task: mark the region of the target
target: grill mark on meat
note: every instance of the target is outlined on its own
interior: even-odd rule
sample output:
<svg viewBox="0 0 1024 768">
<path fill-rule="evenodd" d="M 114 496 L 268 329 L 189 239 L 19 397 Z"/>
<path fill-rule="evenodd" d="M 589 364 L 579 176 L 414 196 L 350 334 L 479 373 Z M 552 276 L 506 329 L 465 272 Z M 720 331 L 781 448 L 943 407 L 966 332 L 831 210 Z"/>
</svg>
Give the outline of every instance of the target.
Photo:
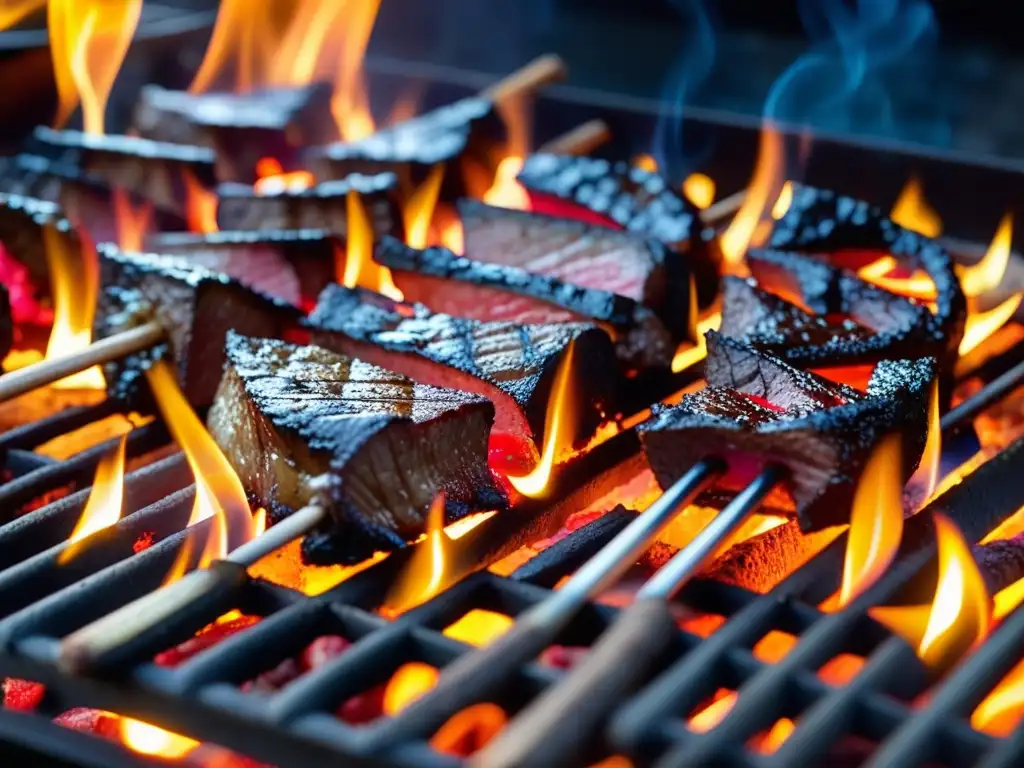
<svg viewBox="0 0 1024 768">
<path fill-rule="evenodd" d="M 464 200 L 459 203 L 465 238 L 465 254 L 469 259 L 521 269 L 533 273 L 549 275 L 568 284 L 619 295 L 649 307 L 662 321 L 676 341 L 691 340 L 690 311 L 692 273 L 686 259 L 654 238 L 574 220 L 492 207 L 476 201 Z"/>
<path fill-rule="evenodd" d="M 209 429 L 234 466 L 250 495 L 278 519 L 324 494 L 331 514 L 330 523 L 304 544 L 304 553 L 321 562 L 327 556 L 350 561 L 362 560 L 376 549 L 399 549 L 423 532 L 426 511 L 438 491 L 446 491 L 446 521 L 451 522 L 471 510 L 504 506 L 505 499 L 492 482 L 486 462 L 487 437 L 494 407 L 484 398 L 412 382 L 401 375 L 317 347 L 297 346 L 274 340 L 248 338 L 230 332 L 226 341 L 227 364 L 209 418 Z"/>
<path fill-rule="evenodd" d="M 618 357 L 628 366 L 639 368 L 669 367 L 675 348 L 668 331 L 649 309 L 624 296 L 605 291 L 568 284 L 550 275 L 535 274 L 515 267 L 477 262 L 442 248 L 414 249 L 394 238 L 385 237 L 376 249 L 375 260 L 390 269 L 396 284 L 408 301 L 422 303 L 436 312 L 475 319 L 529 323 L 596 322 L 615 340 Z"/>
<path fill-rule="evenodd" d="M 223 274 L 204 269 L 178 258 L 151 254 L 124 253 L 110 243 L 99 246 L 101 287 L 94 326 L 94 338 L 103 338 L 156 319 L 167 330 L 167 342 L 150 351 L 107 364 L 105 371 L 111 395 L 144 408 L 150 408 L 148 388 L 141 382 L 141 374 L 154 357 L 171 356 L 185 395 L 194 407 L 204 407 L 211 402 L 219 380 L 224 358 L 223 342 L 228 330 L 233 328 L 245 333 L 278 336 L 298 319 L 299 312 L 291 305 L 256 292 Z"/>
<path fill-rule="evenodd" d="M 556 370 L 570 343 L 576 344 L 572 387 L 577 424 L 574 445 L 587 441 L 601 422 L 603 413 L 613 413 L 617 380 L 614 353 L 609 338 L 594 325 L 574 323 L 523 326 L 504 322 L 484 322 L 430 312 L 425 306 L 398 303 L 372 292 L 335 286 L 326 287 L 307 322 L 313 333 L 313 343 L 395 370 L 424 383 L 452 387 L 488 396 L 497 408 L 495 432 L 517 436 L 528 454 L 521 458 L 528 464 L 535 463 L 543 437 L 547 403 Z"/>
<path fill-rule="evenodd" d="M 868 455 L 883 436 L 896 430 L 904 435 L 904 472 L 908 478 L 919 461 L 927 433 L 927 405 L 936 363 L 931 358 L 880 361 L 864 395 L 793 367 L 732 339 L 708 334 L 708 389 L 684 397 L 678 406 L 656 408 L 651 418 L 639 428 L 646 453 L 660 485 L 666 489 L 697 461 L 714 454 L 726 460 L 730 469 L 718 485 L 725 490 L 738 491 L 767 463 L 780 462 L 789 469 L 788 494 L 776 492 L 769 501 L 774 507 L 795 509 L 802 530 L 811 531 L 846 522 L 850 501 Z M 780 412 L 765 407 L 741 394 L 764 398 L 787 409 Z"/>
</svg>

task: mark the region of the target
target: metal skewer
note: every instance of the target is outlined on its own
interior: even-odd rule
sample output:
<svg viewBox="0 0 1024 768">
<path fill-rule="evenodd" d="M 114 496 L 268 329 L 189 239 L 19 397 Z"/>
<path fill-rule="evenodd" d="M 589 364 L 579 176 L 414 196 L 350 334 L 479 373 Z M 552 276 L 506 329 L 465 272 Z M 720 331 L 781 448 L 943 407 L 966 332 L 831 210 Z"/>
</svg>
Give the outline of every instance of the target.
<svg viewBox="0 0 1024 768">
<path fill-rule="evenodd" d="M 666 563 L 637 593 L 634 601 L 601 637 L 584 660 L 573 668 L 564 679 L 549 688 L 516 717 L 486 748 L 475 755 L 469 765 L 481 768 L 507 768 L 530 765 L 561 765 L 582 757 L 588 740 L 613 708 L 643 680 L 653 664 L 667 648 L 677 630 L 669 600 L 710 560 L 720 545 L 752 515 L 785 475 L 785 468 L 771 464 L 727 505 L 697 536 Z"/>
<path fill-rule="evenodd" d="M 69 635 L 60 645 L 59 665 L 68 672 L 79 673 L 117 665 L 126 652 L 141 645 L 147 646 L 155 638 L 173 633 L 178 628 L 176 618 L 202 609 L 204 605 L 214 605 L 247 580 L 246 569 L 267 555 L 310 531 L 325 519 L 328 513 L 325 506 L 312 504 L 301 509 L 252 540 L 240 546 L 208 568 L 189 572 L 183 578 L 132 602 Z"/>
<path fill-rule="evenodd" d="M 668 523 L 724 470 L 724 464 L 716 459 L 707 459 L 697 464 L 673 485 L 648 509 L 634 520 L 571 577 L 563 587 L 520 615 L 511 629 L 489 646 L 463 656 L 444 669 L 435 688 L 411 704 L 396 718 L 382 725 L 369 739 L 380 749 L 392 741 L 391 734 L 400 729 L 405 736 L 411 731 L 424 736 L 431 734 L 453 714 L 497 690 L 523 665 L 545 649 L 591 598 L 618 580 L 636 561 L 660 530 Z"/>
</svg>

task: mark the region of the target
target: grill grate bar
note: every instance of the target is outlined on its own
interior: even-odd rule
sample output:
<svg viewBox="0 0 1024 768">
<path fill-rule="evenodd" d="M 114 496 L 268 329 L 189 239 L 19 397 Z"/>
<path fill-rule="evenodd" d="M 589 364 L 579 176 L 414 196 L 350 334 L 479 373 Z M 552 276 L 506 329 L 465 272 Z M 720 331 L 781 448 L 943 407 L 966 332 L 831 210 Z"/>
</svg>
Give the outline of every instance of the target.
<svg viewBox="0 0 1024 768">
<path fill-rule="evenodd" d="M 62 410 L 55 414 L 16 427 L 0 434 L 0 452 L 14 449 L 31 450 L 55 438 L 112 415 L 125 412 L 122 403 L 112 398 L 107 398 L 94 405 L 76 406 Z"/>
</svg>

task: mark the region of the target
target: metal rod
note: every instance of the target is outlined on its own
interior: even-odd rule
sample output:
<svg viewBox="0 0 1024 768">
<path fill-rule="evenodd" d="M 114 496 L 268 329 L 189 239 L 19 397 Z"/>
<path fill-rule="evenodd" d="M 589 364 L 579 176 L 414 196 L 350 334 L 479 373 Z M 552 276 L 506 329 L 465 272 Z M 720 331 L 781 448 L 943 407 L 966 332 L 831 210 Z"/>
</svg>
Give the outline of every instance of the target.
<svg viewBox="0 0 1024 768">
<path fill-rule="evenodd" d="M 941 420 L 941 429 L 945 431 L 963 426 L 990 406 L 1007 396 L 1018 386 L 1024 383 L 1024 360 L 1012 368 L 991 381 L 977 393 L 946 413 Z"/>
<path fill-rule="evenodd" d="M 536 58 L 523 67 L 481 91 L 480 96 L 493 102 L 498 103 L 530 94 L 544 85 L 565 80 L 568 73 L 564 61 L 555 54 L 545 54 Z"/>
<path fill-rule="evenodd" d="M 569 155 L 587 155 L 611 139 L 611 132 L 609 127 L 603 120 L 595 119 L 586 122 L 546 142 L 538 149 L 538 153 Z"/>
</svg>

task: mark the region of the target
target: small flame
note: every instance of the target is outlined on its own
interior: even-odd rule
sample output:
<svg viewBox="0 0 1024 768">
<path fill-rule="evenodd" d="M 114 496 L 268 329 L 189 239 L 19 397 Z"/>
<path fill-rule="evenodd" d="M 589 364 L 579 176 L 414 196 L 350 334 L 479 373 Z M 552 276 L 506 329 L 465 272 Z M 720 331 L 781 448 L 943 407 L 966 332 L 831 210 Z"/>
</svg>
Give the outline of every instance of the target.
<svg viewBox="0 0 1024 768">
<path fill-rule="evenodd" d="M 734 706 L 738 697 L 738 693 L 734 691 L 727 691 L 723 689 L 716 692 L 716 697 L 714 701 L 689 718 L 687 728 L 695 733 L 706 733 L 719 724 Z"/>
<path fill-rule="evenodd" d="M 944 668 L 961 657 L 972 644 L 986 635 L 991 619 L 991 604 L 983 578 L 973 557 L 969 546 L 957 526 L 948 517 L 936 512 L 934 516 L 938 547 L 938 582 L 932 606 L 884 607 L 870 609 L 870 615 L 914 646 L 919 656 L 931 668 Z"/>
<path fill-rule="evenodd" d="M 446 168 L 442 162 L 433 167 L 425 179 L 410 196 L 403 211 L 403 219 L 406 235 L 406 243 L 413 248 L 422 249 L 426 247 L 431 224 L 439 195 Z"/>
<path fill-rule="evenodd" d="M 340 282 L 348 288 L 362 287 L 373 290 L 400 302 L 403 298 L 402 292 L 394 285 L 390 270 L 377 264 L 373 259 L 373 228 L 360 194 L 352 189 L 346 196 L 347 228 L 347 247 Z"/>
<path fill-rule="evenodd" d="M 634 158 L 632 165 L 639 169 L 649 173 L 657 173 L 659 169 L 656 159 L 651 154 L 643 153 Z"/>
<path fill-rule="evenodd" d="M 447 627 L 442 634 L 446 636 L 477 647 L 487 645 L 508 631 L 514 624 L 512 617 L 504 614 L 482 609 L 472 609 Z"/>
<path fill-rule="evenodd" d="M 218 231 L 217 217 L 218 201 L 217 195 L 211 190 L 204 187 L 190 170 L 184 169 L 183 176 L 186 193 L 186 222 L 189 230 L 194 233 L 203 234 L 209 234 Z"/>
<path fill-rule="evenodd" d="M 720 246 L 725 261 L 723 268 L 728 272 L 743 274 L 746 270 L 744 259 L 748 247 L 752 244 L 759 245 L 762 241 L 761 233 L 758 231 L 771 202 L 778 200 L 784 185 L 784 166 L 785 156 L 783 138 L 770 122 L 765 122 L 761 130 L 758 159 L 747 193 L 739 210 L 720 238 Z"/>
<path fill-rule="evenodd" d="M 934 283 L 929 275 L 922 270 L 916 270 L 908 276 L 894 276 L 892 272 L 899 272 L 901 265 L 891 256 L 883 256 L 857 270 L 858 277 L 893 293 L 925 301 L 933 301 L 937 295 Z"/>
<path fill-rule="evenodd" d="M 697 323 L 696 330 L 697 343 L 693 345 L 688 344 L 680 347 L 673 358 L 671 370 L 675 373 L 679 373 L 704 360 L 707 354 L 705 334 L 710 330 L 717 330 L 721 324 L 722 317 L 720 312 L 716 312 Z"/>
<path fill-rule="evenodd" d="M 436 684 L 439 676 L 438 670 L 434 667 L 421 662 L 409 662 L 398 668 L 392 676 L 387 685 L 383 699 L 383 711 L 385 715 L 393 717 L 433 688 Z"/>
<path fill-rule="evenodd" d="M 974 350 L 993 334 L 1001 328 L 1014 316 L 1024 297 L 1024 293 L 1019 293 L 1007 299 L 996 307 L 988 311 L 975 313 L 969 311 L 966 320 L 964 334 L 958 349 L 959 356 L 963 356 Z"/>
<path fill-rule="evenodd" d="M 778 197 L 773 205 L 771 212 L 772 218 L 776 220 L 782 219 L 788 211 L 792 203 L 793 195 L 793 185 L 792 181 L 786 181 L 781 189 Z"/>
<path fill-rule="evenodd" d="M 932 497 L 938 485 L 942 446 L 938 380 L 932 384 L 928 407 L 927 427 L 928 431 L 926 441 L 918 467 L 908 482 L 908 486 L 918 491 L 919 499 L 918 510 L 922 508 Z"/>
<path fill-rule="evenodd" d="M 118 246 L 125 251 L 138 252 L 144 250 L 144 244 L 145 236 L 150 227 L 153 211 L 153 204 L 148 200 L 139 202 L 138 208 L 134 206 L 128 193 L 120 187 L 115 187 L 113 191 L 113 206 L 117 231 Z"/>
<path fill-rule="evenodd" d="M 984 256 L 974 265 L 960 269 L 959 277 L 963 291 L 969 297 L 978 296 L 996 289 L 1000 284 L 1008 268 L 1011 250 L 1013 229 L 1013 216 L 1008 212 L 1002 219 Z"/>
<path fill-rule="evenodd" d="M 254 190 L 257 195 L 274 195 L 289 192 L 300 192 L 313 186 L 315 182 L 314 176 L 311 172 L 303 170 L 285 172 L 279 161 L 271 157 L 264 157 L 257 162 L 255 170 L 258 178 L 254 185 Z"/>
<path fill-rule="evenodd" d="M 890 213 L 890 217 L 895 223 L 925 236 L 934 238 L 941 235 L 943 227 L 942 221 L 935 210 L 925 200 L 920 182 L 916 177 L 911 177 L 904 186 Z"/>
<path fill-rule="evenodd" d="M 714 200 L 716 192 L 715 182 L 707 175 L 700 173 L 692 173 L 683 181 L 682 190 L 685 197 L 695 206 L 701 210 L 708 208 Z"/>
<path fill-rule="evenodd" d="M 141 754 L 157 756 L 167 759 L 180 759 L 198 746 L 199 742 L 139 720 L 123 717 L 120 721 L 120 735 L 124 744 L 134 751 Z"/>
<path fill-rule="evenodd" d="M 447 536 L 444 530 L 445 500 L 443 493 L 439 493 L 432 501 L 426 517 L 426 544 L 417 547 L 404 570 L 390 590 L 385 602 L 389 613 L 402 613 L 432 598 L 443 588 L 445 583 Z"/>
<path fill-rule="evenodd" d="M 8 29 L 16 25 L 33 13 L 44 8 L 47 0 L 8 0 L 0 6 L 0 31 Z"/>
<path fill-rule="evenodd" d="M 866 463 L 853 498 L 842 582 L 838 595 L 837 609 L 846 607 L 876 581 L 885 571 L 896 555 L 902 535 L 904 519 L 902 504 L 902 442 L 899 434 L 890 434 L 880 442 Z"/>
<path fill-rule="evenodd" d="M 1021 507 L 1012 515 L 1008 517 L 998 526 L 987 534 L 979 543 L 983 545 L 996 541 L 1013 538 L 1024 532 L 1024 507 Z"/>
<path fill-rule="evenodd" d="M 449 250 L 456 254 L 463 254 L 465 246 L 464 239 L 464 229 L 461 221 L 457 219 L 453 219 L 445 224 L 441 230 L 439 237 L 440 244 Z"/>
<path fill-rule="evenodd" d="M 72 253 L 67 238 L 48 223 L 42 230 L 50 277 L 54 309 L 53 325 L 46 350 L 46 359 L 63 357 L 86 348 L 92 343 L 92 328 L 99 283 L 98 257 L 91 243 L 81 237 L 81 259 Z M 104 389 L 106 385 L 101 369 L 95 366 L 54 383 L 52 387 L 64 389 Z"/>
<path fill-rule="evenodd" d="M 543 450 L 537 465 L 528 475 L 520 477 L 509 476 L 508 480 L 520 494 L 533 498 L 542 497 L 547 491 L 550 479 L 555 463 L 562 451 L 571 445 L 575 427 L 571 387 L 575 353 L 575 344 L 571 341 L 555 375 L 546 412 Z"/>
<path fill-rule="evenodd" d="M 1007 737 L 1014 731 L 1024 714 L 1024 661 L 1020 661 L 979 704 L 973 712 L 970 719 L 972 727 L 996 737 Z"/>
<path fill-rule="evenodd" d="M 347 12 L 344 25 L 344 39 L 340 41 L 341 57 L 335 81 L 332 111 L 340 136 L 346 141 L 355 141 L 371 135 L 375 129 L 363 73 L 363 61 L 380 5 L 380 0 L 349 0 L 345 5 Z"/>
<path fill-rule="evenodd" d="M 490 205 L 511 209 L 525 210 L 529 209 L 529 199 L 525 189 L 517 182 L 517 177 L 523 166 L 523 157 L 516 155 L 511 155 L 501 160 L 496 170 L 492 186 L 483 194 L 483 201 Z"/>
<path fill-rule="evenodd" d="M 106 104 L 112 87 L 130 44 L 141 13 L 142 0 L 48 0 L 48 24 L 55 79 L 58 92 L 58 110 L 55 121 L 58 126 L 63 125 L 80 101 L 82 106 L 84 130 L 89 134 L 100 135 L 104 134 L 104 119 Z"/>
<path fill-rule="evenodd" d="M 215 518 L 197 567 L 204 567 L 214 560 L 224 557 L 227 552 L 229 538 L 240 543 L 253 538 L 253 521 L 246 495 L 241 482 L 228 461 L 184 397 L 169 365 L 164 361 L 157 361 L 145 373 L 162 416 L 175 441 L 184 453 L 194 475 L 196 486 L 195 502 L 188 525 L 192 526 L 210 517 Z M 182 551 L 191 548 L 191 537 Z"/>
<path fill-rule="evenodd" d="M 127 434 L 121 437 L 114 450 L 103 457 L 98 463 L 91 491 L 82 513 L 68 541 L 73 544 L 102 529 L 111 526 L 119 520 L 122 512 L 124 485 L 125 453 Z M 73 558 L 79 548 L 72 546 L 64 550 L 58 561 L 62 564 Z"/>
</svg>

